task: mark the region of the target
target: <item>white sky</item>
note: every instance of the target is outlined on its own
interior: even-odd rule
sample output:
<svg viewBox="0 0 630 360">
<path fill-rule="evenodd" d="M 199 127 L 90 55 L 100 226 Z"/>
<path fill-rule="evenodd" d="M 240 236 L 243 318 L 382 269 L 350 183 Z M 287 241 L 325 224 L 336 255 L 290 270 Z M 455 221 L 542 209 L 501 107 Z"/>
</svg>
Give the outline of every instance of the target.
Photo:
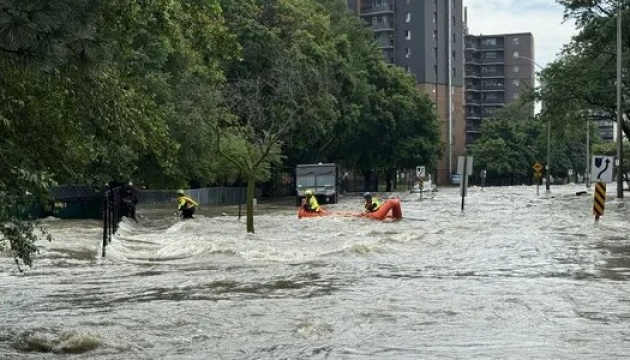
<svg viewBox="0 0 630 360">
<path fill-rule="evenodd" d="M 573 21 L 563 22 L 563 7 L 554 0 L 463 0 L 463 5 L 468 8 L 468 25 L 469 33 L 475 35 L 486 34 L 530 32 L 534 35 L 535 51 L 534 60 L 541 66 L 545 66 L 556 58 L 565 43 L 570 42 L 572 36 L 577 33 Z"/>
</svg>

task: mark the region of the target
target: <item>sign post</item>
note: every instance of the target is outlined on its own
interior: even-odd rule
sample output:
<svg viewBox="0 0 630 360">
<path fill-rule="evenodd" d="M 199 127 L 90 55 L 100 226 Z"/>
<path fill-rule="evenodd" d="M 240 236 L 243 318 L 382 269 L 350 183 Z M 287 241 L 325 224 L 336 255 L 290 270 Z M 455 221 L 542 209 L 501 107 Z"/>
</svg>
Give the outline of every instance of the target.
<svg viewBox="0 0 630 360">
<path fill-rule="evenodd" d="M 461 193 L 462 199 L 461 208 L 462 212 L 464 209 L 465 199 L 467 192 L 468 179 L 468 175 L 473 173 L 473 156 L 459 156 L 458 158 L 457 173 L 461 175 L 460 186 Z"/>
<path fill-rule="evenodd" d="M 595 185 L 594 201 L 593 206 L 593 213 L 595 216 L 595 222 L 597 223 L 602 215 L 603 216 L 605 204 L 606 194 L 606 185 L 603 181 L 598 181 Z"/>
<path fill-rule="evenodd" d="M 424 179 L 426 175 L 426 170 L 425 166 L 417 166 L 416 169 L 416 178 L 418 183 L 418 187 L 420 195 L 420 200 L 422 200 L 422 196 L 424 183 Z"/>
</svg>

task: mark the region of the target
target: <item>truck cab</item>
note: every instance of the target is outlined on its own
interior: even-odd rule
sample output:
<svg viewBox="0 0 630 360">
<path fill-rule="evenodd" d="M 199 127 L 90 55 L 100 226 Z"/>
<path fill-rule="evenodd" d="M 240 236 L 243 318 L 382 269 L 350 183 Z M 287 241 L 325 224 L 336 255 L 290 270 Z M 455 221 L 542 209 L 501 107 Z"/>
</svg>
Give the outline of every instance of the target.
<svg viewBox="0 0 630 360">
<path fill-rule="evenodd" d="M 316 164 L 300 164 L 296 166 L 296 198 L 298 207 L 305 196 L 305 190 L 311 190 L 316 197 L 319 203 L 333 204 L 337 203 L 337 168 L 335 163 L 320 163 Z"/>
</svg>

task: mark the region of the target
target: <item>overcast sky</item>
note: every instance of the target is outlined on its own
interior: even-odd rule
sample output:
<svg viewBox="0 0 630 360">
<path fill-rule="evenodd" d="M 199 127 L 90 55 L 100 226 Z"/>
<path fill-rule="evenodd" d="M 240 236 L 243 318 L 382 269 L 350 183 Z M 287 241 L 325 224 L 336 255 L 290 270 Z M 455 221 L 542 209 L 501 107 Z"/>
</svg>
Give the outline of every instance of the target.
<svg viewBox="0 0 630 360">
<path fill-rule="evenodd" d="M 485 34 L 530 32 L 534 35 L 535 49 L 535 62 L 543 66 L 554 60 L 562 49 L 563 45 L 569 42 L 576 32 L 574 22 L 570 21 L 563 22 L 563 7 L 557 4 L 555 0 L 463 0 L 464 6 L 468 8 L 468 23 L 469 33 L 474 35 Z"/>
</svg>

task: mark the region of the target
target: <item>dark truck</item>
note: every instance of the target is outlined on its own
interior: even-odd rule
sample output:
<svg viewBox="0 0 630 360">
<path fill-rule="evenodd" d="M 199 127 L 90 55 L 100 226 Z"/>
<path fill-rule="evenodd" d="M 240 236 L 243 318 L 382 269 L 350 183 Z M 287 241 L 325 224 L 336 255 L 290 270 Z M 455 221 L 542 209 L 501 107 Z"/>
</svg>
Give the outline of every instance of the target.
<svg viewBox="0 0 630 360">
<path fill-rule="evenodd" d="M 324 203 L 333 204 L 337 203 L 337 168 L 335 163 L 321 163 L 317 164 L 299 164 L 296 168 L 296 189 L 297 205 L 299 206 L 305 197 L 305 190 L 311 190 L 316 197 L 319 203 Z"/>
</svg>

